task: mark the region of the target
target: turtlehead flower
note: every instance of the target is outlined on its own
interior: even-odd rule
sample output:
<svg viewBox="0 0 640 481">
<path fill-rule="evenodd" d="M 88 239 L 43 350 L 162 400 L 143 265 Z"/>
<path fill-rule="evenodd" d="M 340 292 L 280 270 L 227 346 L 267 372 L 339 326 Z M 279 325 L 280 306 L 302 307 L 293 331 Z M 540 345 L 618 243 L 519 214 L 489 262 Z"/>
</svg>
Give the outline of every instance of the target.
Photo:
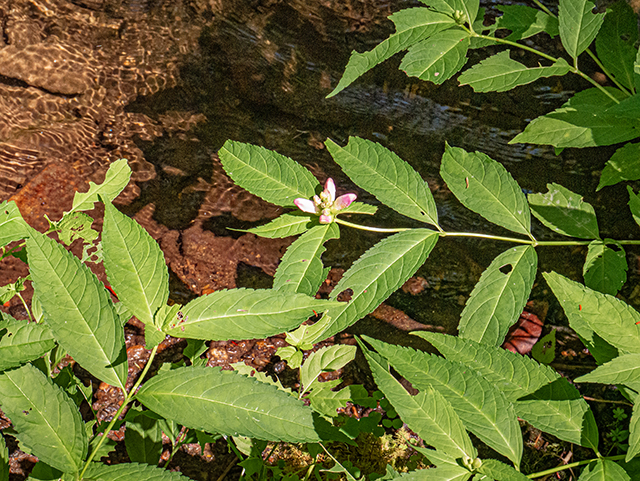
<svg viewBox="0 0 640 481">
<path fill-rule="evenodd" d="M 352 193 L 345 194 L 335 199 L 336 190 L 334 181 L 329 177 L 325 184 L 324 190 L 318 195 L 316 195 L 311 199 L 298 198 L 294 200 L 295 205 L 304 212 L 312 214 L 319 215 L 319 223 L 326 224 L 333 222 L 339 211 L 349 206 L 356 198 L 356 194 Z"/>
</svg>

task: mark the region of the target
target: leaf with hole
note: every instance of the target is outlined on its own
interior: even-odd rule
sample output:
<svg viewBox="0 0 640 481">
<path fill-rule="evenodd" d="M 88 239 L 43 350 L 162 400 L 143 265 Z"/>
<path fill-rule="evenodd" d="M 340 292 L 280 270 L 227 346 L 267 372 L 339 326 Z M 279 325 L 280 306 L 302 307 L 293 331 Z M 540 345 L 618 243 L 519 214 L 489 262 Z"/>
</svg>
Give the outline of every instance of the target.
<svg viewBox="0 0 640 481">
<path fill-rule="evenodd" d="M 65 213 L 65 216 L 73 212 L 91 210 L 95 207 L 95 203 L 99 201 L 99 196 L 110 202 L 114 200 L 127 185 L 129 182 L 131 174 L 131 169 L 128 164 L 127 159 L 120 159 L 111 163 L 105 177 L 104 181 L 98 185 L 89 181 L 89 190 L 84 193 L 76 192 L 73 202 L 71 211 Z"/>
<path fill-rule="evenodd" d="M 18 321 L 7 314 L 0 313 L 0 348 L 0 371 L 4 371 L 40 357 L 55 347 L 56 343 L 51 331 L 45 324 L 30 323 L 22 320 Z"/>
<path fill-rule="evenodd" d="M 605 14 L 603 13 L 594 14 L 595 4 L 588 0 L 559 0 L 558 16 L 559 24 L 559 32 L 563 46 L 572 58 L 576 59 L 583 51 L 587 49 L 596 36 L 603 22 Z"/>
<path fill-rule="evenodd" d="M 24 220 L 17 206 L 14 201 L 5 201 L 0 204 L 0 248 L 14 241 L 22 240 L 29 236 L 31 228 Z"/>
<path fill-rule="evenodd" d="M 538 9 L 523 5 L 496 5 L 495 8 L 504 14 L 496 19 L 496 25 L 497 29 L 507 29 L 512 31 L 506 38 L 507 40 L 514 41 L 528 38 L 544 31 L 552 37 L 559 35 L 558 26 L 558 19 Z"/>
</svg>

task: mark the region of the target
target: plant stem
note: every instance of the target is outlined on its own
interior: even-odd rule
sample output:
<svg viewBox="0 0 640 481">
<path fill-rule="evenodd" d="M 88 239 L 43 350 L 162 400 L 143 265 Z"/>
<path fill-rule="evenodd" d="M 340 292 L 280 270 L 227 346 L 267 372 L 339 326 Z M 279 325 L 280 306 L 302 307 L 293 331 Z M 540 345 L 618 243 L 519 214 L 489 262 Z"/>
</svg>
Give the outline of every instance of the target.
<svg viewBox="0 0 640 481">
<path fill-rule="evenodd" d="M 586 52 L 592 59 L 607 77 L 623 92 L 628 96 L 633 95 L 625 87 L 618 82 L 615 78 L 605 67 L 593 52 L 587 47 Z"/>
<path fill-rule="evenodd" d="M 526 475 L 527 478 L 533 479 L 544 476 L 556 473 L 557 472 L 591 463 L 592 462 L 600 459 L 601 460 L 607 459 L 613 461 L 624 459 L 627 455 L 623 454 L 619 455 L 605 457 L 593 458 L 592 459 L 579 461 L 543 471 Z"/>
<path fill-rule="evenodd" d="M 33 322 L 34 320 L 30 312 L 30 310 L 22 295 L 21 296 L 20 292 L 17 292 L 16 295 L 18 296 L 22 303 L 27 313 L 29 318 L 29 322 Z"/>
<path fill-rule="evenodd" d="M 137 381 L 126 396 L 122 404 L 103 433 L 103 435 L 100 440 L 87 459 L 85 465 L 80 474 L 79 479 L 82 480 L 85 473 L 99 449 L 107 437 L 107 435 L 114 425 L 126 407 L 133 399 L 138 388 L 148 372 L 156 353 L 158 346 L 156 345 L 152 350 L 145 367 Z"/>
<path fill-rule="evenodd" d="M 544 5 L 538 0 L 532 0 L 539 8 L 549 15 L 553 17 L 555 17 L 555 14 L 554 14 Z"/>
<path fill-rule="evenodd" d="M 618 404 L 620 404 L 632 407 L 634 405 L 630 403 L 625 401 L 611 400 L 607 400 L 595 398 L 587 396 L 583 396 L 584 399 L 589 401 L 605 403 Z"/>
</svg>

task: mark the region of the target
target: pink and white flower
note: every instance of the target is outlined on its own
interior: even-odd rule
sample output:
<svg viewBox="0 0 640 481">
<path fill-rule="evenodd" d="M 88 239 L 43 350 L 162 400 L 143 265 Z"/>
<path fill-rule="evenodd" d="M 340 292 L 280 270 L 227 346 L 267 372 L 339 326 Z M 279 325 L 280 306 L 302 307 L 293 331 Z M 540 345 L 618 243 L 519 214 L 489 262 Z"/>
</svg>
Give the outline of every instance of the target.
<svg viewBox="0 0 640 481">
<path fill-rule="evenodd" d="M 325 184 L 324 190 L 318 195 L 316 195 L 311 199 L 298 198 L 294 200 L 295 205 L 304 212 L 312 214 L 319 215 L 319 223 L 326 224 L 333 222 L 339 211 L 349 206 L 356 198 L 356 194 L 352 193 L 345 194 L 335 199 L 336 191 L 335 184 L 332 178 L 328 178 Z"/>
</svg>

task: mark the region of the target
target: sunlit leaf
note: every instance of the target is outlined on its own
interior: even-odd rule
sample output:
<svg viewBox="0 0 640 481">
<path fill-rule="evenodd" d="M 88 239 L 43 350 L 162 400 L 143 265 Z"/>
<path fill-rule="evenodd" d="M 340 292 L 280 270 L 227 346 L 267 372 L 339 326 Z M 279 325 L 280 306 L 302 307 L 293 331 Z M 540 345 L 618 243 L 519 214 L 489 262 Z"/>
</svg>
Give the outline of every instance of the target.
<svg viewBox="0 0 640 481">
<path fill-rule="evenodd" d="M 589 244 L 588 251 L 585 263 L 583 267 L 583 273 L 585 284 L 590 288 L 603 293 L 615 296 L 626 281 L 627 277 L 626 273 L 628 269 L 624 247 L 612 239 L 605 239 L 605 242 L 599 241 L 595 241 Z"/>
<path fill-rule="evenodd" d="M 334 159 L 343 170 L 357 185 L 371 193 L 382 203 L 402 214 L 414 219 L 434 225 L 438 224 L 436 205 L 428 185 L 410 165 L 401 159 L 393 152 L 377 143 L 351 136 L 347 145 L 343 148 L 339 146 L 329 139 L 324 143 Z"/>
<path fill-rule="evenodd" d="M 341 215 L 344 214 L 358 214 L 373 215 L 378 211 L 377 207 L 372 205 L 359 202 L 352 202 L 349 206 L 344 208 L 337 213 Z"/>
<path fill-rule="evenodd" d="M 494 259 L 490 266 L 484 271 L 479 281 L 474 288 L 462 314 L 458 329 L 461 337 L 474 340 L 489 345 L 498 346 L 502 344 L 509 329 L 518 319 L 528 299 L 537 271 L 537 255 L 533 246 L 520 246 L 509 249 Z"/>
<path fill-rule="evenodd" d="M 416 43 L 445 29 L 450 28 L 456 25 L 455 21 L 449 16 L 424 8 L 407 8 L 393 14 L 388 18 L 395 24 L 396 32 L 379 44 L 373 50 L 363 53 L 352 52 L 351 56 L 341 79 L 336 87 L 326 98 L 332 97 L 344 89 L 365 72 L 397 53 L 405 50 Z"/>
<path fill-rule="evenodd" d="M 241 435 L 272 441 L 305 442 L 316 442 L 320 440 L 314 425 L 316 421 L 312 415 L 312 411 L 300 401 L 272 386 L 239 374 L 234 371 L 222 371 L 218 368 L 194 367 L 186 367 L 163 372 L 146 382 L 139 391 L 137 399 L 148 408 L 166 418 L 188 427 L 209 432 L 236 436 Z"/>
<path fill-rule="evenodd" d="M 388 364 L 381 356 L 376 353 L 363 349 L 377 386 L 384 394 L 404 422 L 427 444 L 450 455 L 454 458 L 469 457 L 475 460 L 477 453 L 460 419 L 449 402 L 437 391 L 430 387 L 421 391 L 416 396 L 411 396 L 401 384 L 390 374 Z"/>
<path fill-rule="evenodd" d="M 451 29 L 440 32 L 427 39 L 423 40 L 411 47 L 403 59 L 400 67 L 407 75 L 420 78 L 422 80 L 430 81 L 436 84 L 441 84 L 459 71 L 468 60 L 466 55 L 470 42 L 468 33 L 458 28 Z"/>
<path fill-rule="evenodd" d="M 295 328 L 310 317 L 314 316 L 314 311 L 321 312 L 339 303 L 316 299 L 303 294 L 295 294 L 264 289 L 259 290 L 247 289 L 232 289 L 219 291 L 194 299 L 183 307 L 176 318 L 164 326 L 164 331 L 174 337 L 209 340 L 252 339 L 269 337 Z"/>
<path fill-rule="evenodd" d="M 640 179 L 640 163 L 638 160 L 640 157 L 640 143 L 628 143 L 617 150 L 607 162 L 602 172 L 597 190 L 607 186 L 613 185 L 621 181 L 634 180 Z"/>
<path fill-rule="evenodd" d="M 105 177 L 104 181 L 100 184 L 89 182 L 89 190 L 85 193 L 77 192 L 74 197 L 72 208 L 66 215 L 73 212 L 90 210 L 94 208 L 94 204 L 99 201 L 98 196 L 101 196 L 104 200 L 113 201 L 128 184 L 131 174 L 131 170 L 126 159 L 120 159 L 111 163 Z"/>
<path fill-rule="evenodd" d="M 479 152 L 471 153 L 459 148 L 446 145 L 441 164 L 440 172 L 447 185 L 452 192 L 464 206 L 479 214 L 489 221 L 513 231 L 528 236 L 530 231 L 530 212 L 526 198 L 519 186 L 503 166 L 485 154 Z"/>
<path fill-rule="evenodd" d="M 630 89 L 634 89 L 634 63 L 637 52 L 638 28 L 635 14 L 631 6 L 625 1 L 620 1 L 609 5 L 601 28 L 596 38 L 596 48 L 598 57 L 607 70 L 612 73 L 616 80 L 624 86 Z"/>
<path fill-rule="evenodd" d="M 520 472 L 515 470 L 514 468 L 495 459 L 484 459 L 481 466 L 478 469 L 478 473 L 486 475 L 497 481 L 529 481 L 529 478 Z"/>
<path fill-rule="evenodd" d="M 628 385 L 640 381 L 640 354 L 635 353 L 633 354 L 624 354 L 606 363 L 599 366 L 594 370 L 587 374 L 576 378 L 574 382 L 587 382 L 607 384 L 624 384 Z"/>
<path fill-rule="evenodd" d="M 438 239 L 438 233 L 427 229 L 413 229 L 387 237 L 370 249 L 349 268 L 330 295 L 330 299 L 336 299 L 340 293 L 348 289 L 352 291 L 351 300 L 329 309 L 328 316 L 332 318 L 330 323 L 315 342 L 339 333 L 360 319 L 374 311 L 384 300 L 403 285 L 425 261 Z"/>
<path fill-rule="evenodd" d="M 56 242 L 43 235 L 35 235 L 27 239 L 30 269 L 34 287 L 46 316 L 45 321 L 62 347 L 84 368 L 99 379 L 117 387 L 124 388 L 128 369 L 125 349 L 123 328 L 106 289 L 86 265 Z"/>
<path fill-rule="evenodd" d="M 510 29 L 511 33 L 506 39 L 514 41 L 527 38 L 542 32 L 547 32 L 552 38 L 559 34 L 558 27 L 558 19 L 538 9 L 523 5 L 496 5 L 495 8 L 504 14 L 496 19 L 497 29 Z"/>
<path fill-rule="evenodd" d="M 571 70 L 570 65 L 562 58 L 550 66 L 541 66 L 530 68 L 510 58 L 510 51 L 506 50 L 484 60 L 462 73 L 459 78 L 460 85 L 469 85 L 477 92 L 503 92 L 532 82 L 540 78 L 565 75 Z"/>
<path fill-rule="evenodd" d="M 577 481 L 631 481 L 631 479 L 622 467 L 613 461 L 606 459 L 600 459 L 587 465 L 580 475 Z"/>
<path fill-rule="evenodd" d="M 56 344 L 51 330 L 44 324 L 31 323 L 23 320 L 19 321 L 4 313 L 0 313 L 0 371 L 19 366 L 24 363 L 38 358 L 52 349 Z"/>
<path fill-rule="evenodd" d="M 291 159 L 276 152 L 254 145 L 227 140 L 218 153 L 227 175 L 238 185 L 268 202 L 285 207 L 295 207 L 294 200 L 298 198 L 311 198 L 320 187 L 318 182 L 310 171 Z"/>
<path fill-rule="evenodd" d="M 300 369 L 300 380 L 305 391 L 309 390 L 323 372 L 332 371 L 340 369 L 355 358 L 356 350 L 355 346 L 337 344 L 332 346 L 324 347 L 310 354 Z"/>
<path fill-rule="evenodd" d="M 92 463 L 87 470 L 83 479 L 101 481 L 128 481 L 132 480 L 141 481 L 184 481 L 190 479 L 177 472 L 170 471 L 164 468 L 143 464 L 139 464 L 135 463 L 127 463 L 108 465 L 97 463 Z"/>
<path fill-rule="evenodd" d="M 575 59 L 585 50 L 587 49 L 598 33 L 604 19 L 604 13 L 598 14 L 594 14 L 595 4 L 588 0 L 559 0 L 558 16 L 559 22 L 559 31 L 563 46 L 569 55 Z"/>
<path fill-rule="evenodd" d="M 102 238 L 105 268 L 109 282 L 121 301 L 129 311 L 145 324 L 153 325 L 154 317 L 159 308 L 167 303 L 169 292 L 169 278 L 164 256 L 159 246 L 143 227 L 135 221 L 118 211 L 110 202 L 106 202 Z"/>
<path fill-rule="evenodd" d="M 630 433 L 629 438 L 629 449 L 625 459 L 627 463 L 636 456 L 640 451 L 640 403 L 636 402 L 633 407 L 631 418 L 629 424 L 629 429 Z"/>
<path fill-rule="evenodd" d="M 329 240 L 339 238 L 340 233 L 338 225 L 334 223 L 316 225 L 291 244 L 282 258 L 274 276 L 273 289 L 283 293 L 300 293 L 315 296 L 321 284 L 326 279 L 326 273 L 321 258 L 325 250 L 324 244 Z"/>
<path fill-rule="evenodd" d="M 366 341 L 372 345 L 395 369 L 417 389 L 422 391 L 431 387 L 442 394 L 449 402 L 468 430 L 492 448 L 507 457 L 518 466 L 522 455 L 522 438 L 514 407 L 496 387 L 474 371 L 467 368 L 463 365 L 443 358 L 410 348 L 385 343 L 365 336 Z"/>
<path fill-rule="evenodd" d="M 0 374 L 0 408 L 8 416 L 16 430 L 15 436 L 38 458 L 53 467 L 65 472 L 77 472 L 87 451 L 87 440 L 84 424 L 75 403 L 57 386 L 39 370 L 29 364 Z"/>
<path fill-rule="evenodd" d="M 283 238 L 304 233 L 314 226 L 319 225 L 316 217 L 303 212 L 298 211 L 283 214 L 266 224 L 245 230 L 237 229 L 242 232 L 249 232 L 261 237 L 272 238 Z"/>
<path fill-rule="evenodd" d="M 466 481 L 470 479 L 473 473 L 467 470 L 467 469 L 456 464 L 451 464 L 432 468 L 416 470 L 401 474 L 397 479 L 404 481 L 423 481 L 427 480 L 432 481 Z"/>
<path fill-rule="evenodd" d="M 0 248 L 11 242 L 24 239 L 29 236 L 31 229 L 29 225 L 24 220 L 17 206 L 14 201 L 5 201 L 0 204 Z"/>
</svg>

